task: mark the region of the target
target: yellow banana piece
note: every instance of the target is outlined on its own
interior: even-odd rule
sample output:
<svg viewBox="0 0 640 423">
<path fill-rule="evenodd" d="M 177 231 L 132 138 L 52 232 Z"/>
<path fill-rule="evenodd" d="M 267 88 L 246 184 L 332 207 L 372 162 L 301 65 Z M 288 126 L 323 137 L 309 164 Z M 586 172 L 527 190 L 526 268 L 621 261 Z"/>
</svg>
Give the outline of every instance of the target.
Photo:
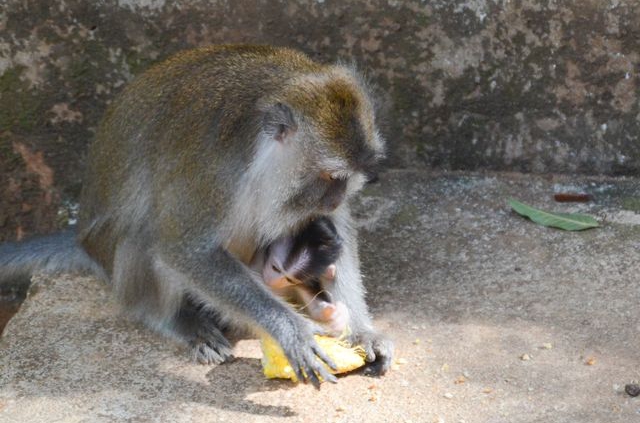
<svg viewBox="0 0 640 423">
<path fill-rule="evenodd" d="M 351 347 L 343 340 L 334 337 L 315 335 L 314 338 L 318 344 L 335 363 L 338 369 L 335 371 L 327 367 L 330 372 L 334 374 L 344 373 L 359 368 L 365 364 L 365 352 L 361 346 Z M 261 340 L 261 346 L 263 354 L 262 362 L 264 375 L 268 378 L 275 378 L 290 379 L 297 383 L 297 378 L 284 353 L 279 344 L 271 337 L 264 335 Z"/>
</svg>

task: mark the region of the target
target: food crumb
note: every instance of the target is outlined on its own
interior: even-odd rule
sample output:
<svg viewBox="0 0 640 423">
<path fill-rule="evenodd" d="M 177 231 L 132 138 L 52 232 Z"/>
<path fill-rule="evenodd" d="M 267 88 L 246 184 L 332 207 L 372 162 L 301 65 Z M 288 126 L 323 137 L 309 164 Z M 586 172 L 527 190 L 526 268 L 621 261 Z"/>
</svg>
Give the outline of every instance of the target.
<svg viewBox="0 0 640 423">
<path fill-rule="evenodd" d="M 400 365 L 407 364 L 407 359 L 403 358 L 399 358 L 395 360 L 396 364 Z"/>
<path fill-rule="evenodd" d="M 595 365 L 597 361 L 595 357 L 589 357 L 585 362 L 586 365 L 591 366 Z"/>
<path fill-rule="evenodd" d="M 524 354 L 520 356 L 520 359 L 523 361 L 527 361 L 531 360 L 531 356 L 528 354 Z"/>
<path fill-rule="evenodd" d="M 494 391 L 492 390 L 494 389 L 487 387 L 482 390 L 483 393 L 488 394 Z"/>
<path fill-rule="evenodd" d="M 464 375 L 460 375 L 454 382 L 454 384 L 462 384 L 466 382 L 466 379 Z"/>
<path fill-rule="evenodd" d="M 454 395 L 451 393 L 448 392 L 444 394 L 443 397 L 447 399 L 453 399 Z"/>
<path fill-rule="evenodd" d="M 550 343 L 543 343 L 541 347 L 543 349 L 549 350 L 553 348 L 552 344 Z"/>
</svg>

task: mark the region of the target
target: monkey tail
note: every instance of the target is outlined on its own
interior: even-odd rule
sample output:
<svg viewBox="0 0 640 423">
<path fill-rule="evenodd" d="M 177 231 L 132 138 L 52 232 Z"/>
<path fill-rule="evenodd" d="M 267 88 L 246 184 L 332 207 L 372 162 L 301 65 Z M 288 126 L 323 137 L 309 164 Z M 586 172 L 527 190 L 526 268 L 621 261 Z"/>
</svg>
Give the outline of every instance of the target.
<svg viewBox="0 0 640 423">
<path fill-rule="evenodd" d="M 61 273 L 89 273 L 105 279 L 104 270 L 92 259 L 76 241 L 75 233 L 72 229 L 18 242 L 12 242 L 0 244 L 0 284 L 11 281 L 27 278 L 36 273 L 56 274 Z"/>
</svg>

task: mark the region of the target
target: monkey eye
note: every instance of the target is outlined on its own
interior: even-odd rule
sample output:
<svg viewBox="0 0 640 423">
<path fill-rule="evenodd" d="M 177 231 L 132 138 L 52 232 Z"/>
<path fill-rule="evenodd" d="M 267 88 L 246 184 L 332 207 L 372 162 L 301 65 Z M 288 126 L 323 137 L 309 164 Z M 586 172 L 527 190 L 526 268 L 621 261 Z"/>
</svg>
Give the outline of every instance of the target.
<svg viewBox="0 0 640 423">
<path fill-rule="evenodd" d="M 288 277 L 285 277 L 285 278 L 290 284 L 295 285 L 299 284 L 300 282 L 294 280 Z"/>
<path fill-rule="evenodd" d="M 330 181 L 334 180 L 334 178 L 332 174 L 330 172 L 326 171 L 322 171 L 321 173 L 320 171 L 320 178 L 325 181 Z"/>
<path fill-rule="evenodd" d="M 278 272 L 276 273 L 281 273 L 280 269 L 275 265 L 272 265 L 271 267 L 273 271 Z"/>
<path fill-rule="evenodd" d="M 349 177 L 348 176 L 345 172 L 337 172 L 321 171 L 320 174 L 320 178 L 325 181 L 330 182 L 332 182 L 341 180 L 345 180 Z"/>
</svg>

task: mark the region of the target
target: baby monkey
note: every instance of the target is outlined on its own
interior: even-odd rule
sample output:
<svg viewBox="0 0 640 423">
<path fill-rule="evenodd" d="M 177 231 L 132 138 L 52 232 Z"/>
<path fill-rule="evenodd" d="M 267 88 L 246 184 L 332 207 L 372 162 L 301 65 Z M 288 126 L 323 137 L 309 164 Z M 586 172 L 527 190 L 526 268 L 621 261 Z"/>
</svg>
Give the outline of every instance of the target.
<svg viewBox="0 0 640 423">
<path fill-rule="evenodd" d="M 325 216 L 314 220 L 297 235 L 277 239 L 265 249 L 262 270 L 263 281 L 271 290 L 302 308 L 311 318 L 325 325 L 333 335 L 337 335 L 343 332 L 348 322 L 348 311 L 344 303 L 338 301 L 334 303 L 326 287 L 333 282 L 336 274 L 335 264 L 342 250 L 342 240 L 331 220 Z"/>
</svg>

